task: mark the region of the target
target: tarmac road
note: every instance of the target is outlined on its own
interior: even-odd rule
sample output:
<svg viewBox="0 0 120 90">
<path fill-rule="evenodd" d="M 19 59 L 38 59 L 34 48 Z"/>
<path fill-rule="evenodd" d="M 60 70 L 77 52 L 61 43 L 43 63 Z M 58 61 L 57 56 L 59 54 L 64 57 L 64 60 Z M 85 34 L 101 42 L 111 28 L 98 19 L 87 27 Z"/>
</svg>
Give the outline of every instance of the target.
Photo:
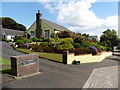
<svg viewBox="0 0 120 90">
<path fill-rule="evenodd" d="M 118 66 L 118 64 L 120 57 L 115 55 L 110 57 L 109 57 L 104 60 L 100 63 L 93 63 L 77 65 L 67 65 L 51 61 L 46 59 L 40 58 L 40 72 L 42 72 L 42 74 L 33 76 L 31 77 L 25 78 L 18 80 L 14 80 L 10 82 L 3 84 L 3 88 L 82 88 L 85 84 L 89 78 L 94 69 L 98 68 L 107 67 Z M 10 58 L 11 55 L 18 55 L 25 54 L 11 48 L 10 44 L 8 44 L 5 42 L 3 42 L 3 57 Z M 6 78 L 3 74 L 3 83 L 5 79 L 6 81 Z"/>
</svg>

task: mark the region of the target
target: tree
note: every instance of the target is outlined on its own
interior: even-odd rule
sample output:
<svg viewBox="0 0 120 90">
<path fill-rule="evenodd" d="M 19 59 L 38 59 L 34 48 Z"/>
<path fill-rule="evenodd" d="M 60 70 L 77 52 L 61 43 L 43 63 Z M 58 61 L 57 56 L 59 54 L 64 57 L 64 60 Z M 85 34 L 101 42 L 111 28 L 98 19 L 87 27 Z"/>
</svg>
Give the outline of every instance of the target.
<svg viewBox="0 0 120 90">
<path fill-rule="evenodd" d="M 17 30 L 26 31 L 26 27 L 23 25 L 18 23 L 14 20 L 12 18 L 6 17 L 2 17 L 1 19 L 0 17 L 0 21 L 2 21 L 2 27 L 5 28 Z"/>
<path fill-rule="evenodd" d="M 118 45 L 119 41 L 118 36 L 116 31 L 114 30 L 107 29 L 107 30 L 103 32 L 103 35 L 101 35 L 100 40 L 101 44 L 104 46 L 111 47 L 113 50 L 113 47 Z"/>
<path fill-rule="evenodd" d="M 83 33 L 85 34 L 81 34 L 87 38 L 89 38 L 89 34 Z"/>
</svg>

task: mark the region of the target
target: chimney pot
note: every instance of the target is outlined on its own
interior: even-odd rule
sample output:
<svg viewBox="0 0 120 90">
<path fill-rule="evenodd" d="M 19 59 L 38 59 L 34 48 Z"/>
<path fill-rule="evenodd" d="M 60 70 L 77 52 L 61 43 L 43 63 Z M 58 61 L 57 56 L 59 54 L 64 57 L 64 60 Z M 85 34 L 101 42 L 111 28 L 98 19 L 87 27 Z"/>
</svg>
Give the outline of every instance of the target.
<svg viewBox="0 0 120 90">
<path fill-rule="evenodd" d="M 38 13 L 40 13 L 40 10 L 38 10 Z"/>
</svg>

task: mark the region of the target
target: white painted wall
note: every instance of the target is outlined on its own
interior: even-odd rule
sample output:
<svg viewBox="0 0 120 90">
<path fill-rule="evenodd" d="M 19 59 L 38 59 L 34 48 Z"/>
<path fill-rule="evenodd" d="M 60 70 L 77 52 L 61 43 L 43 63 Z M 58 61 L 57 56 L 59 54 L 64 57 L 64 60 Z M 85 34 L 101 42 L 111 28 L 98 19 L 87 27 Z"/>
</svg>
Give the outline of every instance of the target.
<svg viewBox="0 0 120 90">
<path fill-rule="evenodd" d="M 7 35 L 7 39 L 5 40 L 10 40 L 14 41 L 14 37 L 16 36 Z"/>
</svg>

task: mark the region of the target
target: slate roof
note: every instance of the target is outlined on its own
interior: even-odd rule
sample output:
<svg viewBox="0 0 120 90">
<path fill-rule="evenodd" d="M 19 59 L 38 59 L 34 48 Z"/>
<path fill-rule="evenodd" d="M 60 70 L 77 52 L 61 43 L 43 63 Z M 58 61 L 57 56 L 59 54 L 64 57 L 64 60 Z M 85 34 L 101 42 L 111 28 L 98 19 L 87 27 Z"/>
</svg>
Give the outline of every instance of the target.
<svg viewBox="0 0 120 90">
<path fill-rule="evenodd" d="M 67 31 L 71 32 L 71 31 L 63 26 L 57 24 L 45 19 L 42 19 L 44 22 L 52 27 L 57 30 L 63 31 Z"/>
<path fill-rule="evenodd" d="M 11 29 L 7 29 L 3 28 L 0 30 L 4 31 L 7 35 L 12 35 L 13 36 L 18 35 L 19 36 L 23 36 L 25 32 L 23 31 L 15 30 Z"/>
</svg>

